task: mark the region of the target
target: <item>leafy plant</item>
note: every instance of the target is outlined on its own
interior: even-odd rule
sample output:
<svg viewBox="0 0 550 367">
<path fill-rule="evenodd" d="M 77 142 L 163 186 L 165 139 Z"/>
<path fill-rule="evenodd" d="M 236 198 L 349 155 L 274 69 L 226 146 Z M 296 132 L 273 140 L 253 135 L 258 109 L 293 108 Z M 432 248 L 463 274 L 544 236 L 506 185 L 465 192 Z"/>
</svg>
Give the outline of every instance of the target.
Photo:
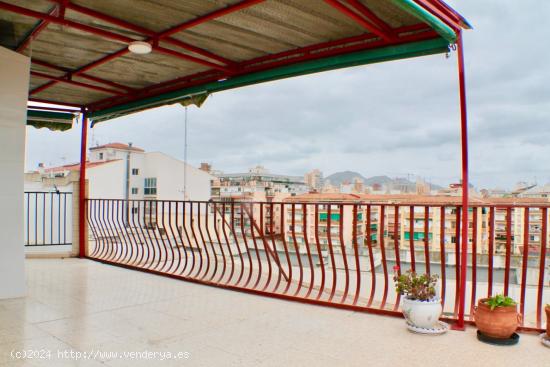
<svg viewBox="0 0 550 367">
<path fill-rule="evenodd" d="M 505 296 L 501 294 L 497 294 L 496 296 L 488 298 L 485 302 L 489 307 L 490 305 L 491 310 L 493 310 L 497 307 L 504 307 L 513 306 L 517 304 L 511 297 Z"/>
<path fill-rule="evenodd" d="M 413 300 L 428 301 L 435 297 L 436 293 L 435 287 L 438 279 L 438 275 L 431 275 L 425 274 L 419 275 L 409 269 L 406 273 L 399 275 L 396 273 L 393 278 L 395 283 L 396 291 L 402 295 L 404 295 Z"/>
</svg>

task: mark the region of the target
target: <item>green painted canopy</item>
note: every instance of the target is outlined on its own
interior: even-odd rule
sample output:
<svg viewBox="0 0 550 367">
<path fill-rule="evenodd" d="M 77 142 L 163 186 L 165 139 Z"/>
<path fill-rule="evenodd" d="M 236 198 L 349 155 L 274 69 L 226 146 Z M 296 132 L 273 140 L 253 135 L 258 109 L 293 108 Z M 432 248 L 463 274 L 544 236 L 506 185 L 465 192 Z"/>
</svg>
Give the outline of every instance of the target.
<svg viewBox="0 0 550 367">
<path fill-rule="evenodd" d="M 27 125 L 32 126 L 36 128 L 46 128 L 50 130 L 57 131 L 62 131 L 69 130 L 72 126 L 74 120 L 76 116 L 72 113 L 58 112 L 39 110 L 27 110 Z"/>
</svg>

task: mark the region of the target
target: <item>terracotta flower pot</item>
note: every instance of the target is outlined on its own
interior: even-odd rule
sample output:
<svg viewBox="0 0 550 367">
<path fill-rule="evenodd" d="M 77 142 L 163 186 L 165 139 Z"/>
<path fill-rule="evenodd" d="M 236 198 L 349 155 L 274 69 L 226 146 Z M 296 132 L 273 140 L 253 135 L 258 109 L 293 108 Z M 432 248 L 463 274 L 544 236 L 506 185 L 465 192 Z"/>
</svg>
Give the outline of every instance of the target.
<svg viewBox="0 0 550 367">
<path fill-rule="evenodd" d="M 487 336 L 500 339 L 505 339 L 510 338 L 517 328 L 520 322 L 520 316 L 517 311 L 517 305 L 502 307 L 496 307 L 493 311 L 485 302 L 489 299 L 485 298 L 479 300 L 477 308 L 474 316 L 476 325 L 480 332 Z"/>
<path fill-rule="evenodd" d="M 546 316 L 547 320 L 546 333 L 549 338 L 550 336 L 550 305 L 547 305 L 545 308 Z"/>
</svg>

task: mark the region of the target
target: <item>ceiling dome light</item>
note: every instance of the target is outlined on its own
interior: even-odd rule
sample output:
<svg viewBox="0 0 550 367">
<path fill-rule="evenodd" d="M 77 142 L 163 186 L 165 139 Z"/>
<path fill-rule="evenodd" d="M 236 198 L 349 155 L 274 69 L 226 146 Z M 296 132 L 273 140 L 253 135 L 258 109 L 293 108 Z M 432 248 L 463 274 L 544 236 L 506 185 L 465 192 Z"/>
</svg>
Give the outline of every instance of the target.
<svg viewBox="0 0 550 367">
<path fill-rule="evenodd" d="M 128 46 L 129 51 L 136 54 L 147 54 L 151 52 L 152 51 L 152 47 L 150 43 L 142 41 L 133 41 L 135 42 L 131 42 Z"/>
</svg>

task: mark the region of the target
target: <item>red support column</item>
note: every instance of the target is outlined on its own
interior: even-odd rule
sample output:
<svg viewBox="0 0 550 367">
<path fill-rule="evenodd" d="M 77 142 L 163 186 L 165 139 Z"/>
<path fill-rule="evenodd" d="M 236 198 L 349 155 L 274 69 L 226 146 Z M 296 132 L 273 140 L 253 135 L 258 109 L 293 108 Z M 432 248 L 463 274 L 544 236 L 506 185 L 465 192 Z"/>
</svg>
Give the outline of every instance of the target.
<svg viewBox="0 0 550 367">
<path fill-rule="evenodd" d="M 458 321 L 456 325 L 452 325 L 454 330 L 465 330 L 464 321 L 466 294 L 467 276 L 468 240 L 469 191 L 468 168 L 468 147 L 467 124 L 467 109 L 466 94 L 465 71 L 462 33 L 460 32 L 457 39 L 458 59 L 459 83 L 461 120 L 461 150 L 462 172 L 462 216 L 461 220 L 462 224 L 461 242 L 460 275 L 459 304 Z"/>
<path fill-rule="evenodd" d="M 86 241 L 86 233 L 85 229 L 86 223 L 86 210 L 85 206 L 86 192 L 85 193 L 86 185 L 86 162 L 87 142 L 88 120 L 85 112 L 83 112 L 82 117 L 81 143 L 80 166 L 79 191 L 79 216 L 78 220 L 79 226 L 79 257 L 83 259 L 86 255 L 85 249 Z"/>
</svg>

